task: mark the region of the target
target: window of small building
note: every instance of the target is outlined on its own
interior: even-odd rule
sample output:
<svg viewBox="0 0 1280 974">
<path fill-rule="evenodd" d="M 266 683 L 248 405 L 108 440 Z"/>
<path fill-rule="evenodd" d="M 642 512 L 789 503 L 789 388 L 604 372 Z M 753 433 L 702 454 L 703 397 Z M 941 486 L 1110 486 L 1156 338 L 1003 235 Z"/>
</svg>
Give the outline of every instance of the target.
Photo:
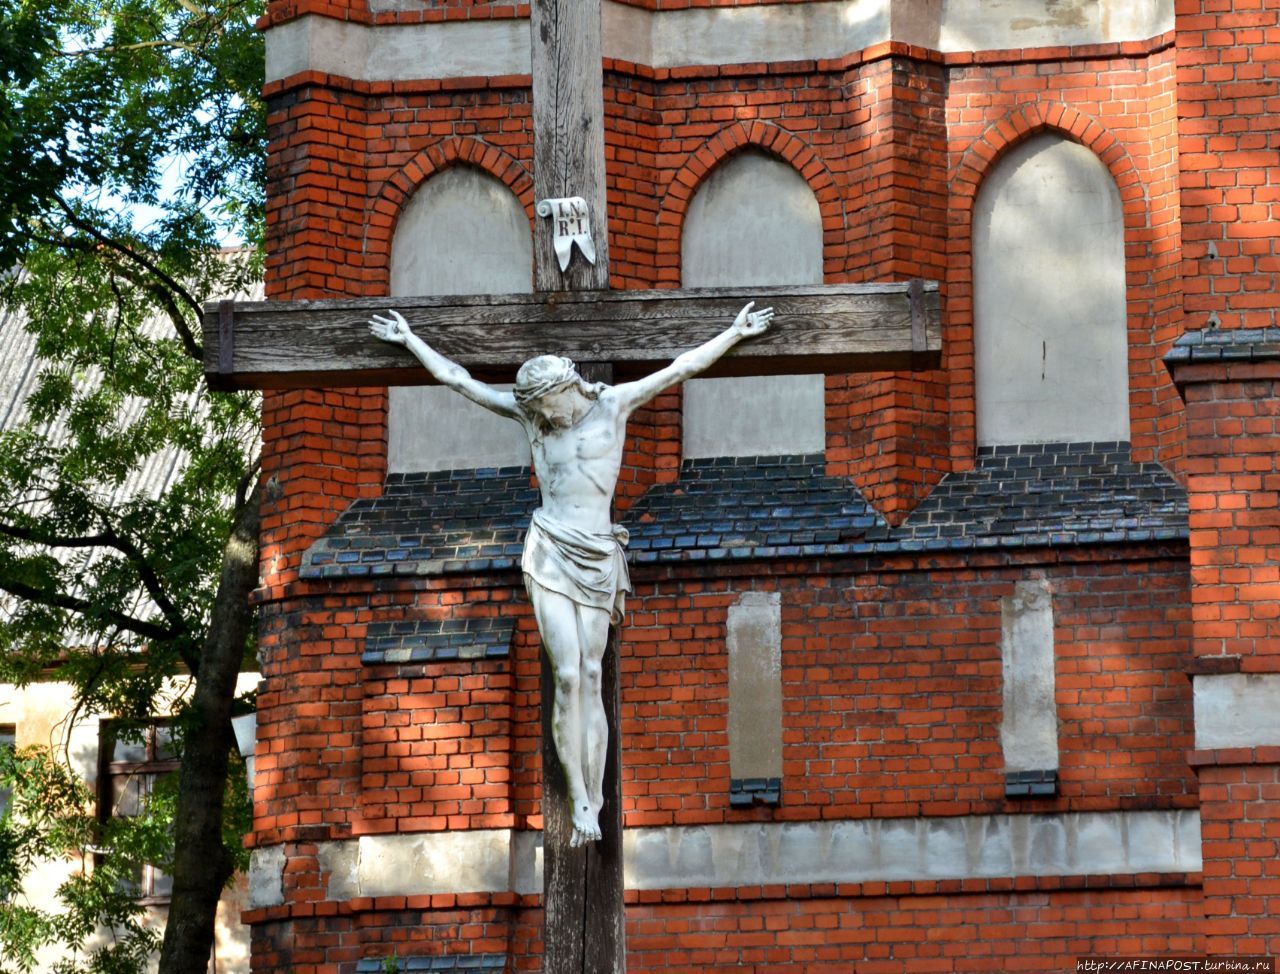
<svg viewBox="0 0 1280 974">
<path fill-rule="evenodd" d="M 16 726 L 11 724 L 0 724 L 0 752 L 12 753 L 16 747 Z M 11 795 L 11 791 L 0 782 L 0 815 L 4 814 L 8 806 Z"/>
<path fill-rule="evenodd" d="M 161 721 L 139 728 L 108 722 L 103 724 L 101 739 L 101 763 L 98 782 L 98 804 L 99 820 L 105 822 L 113 818 L 126 818 L 141 814 L 160 780 L 178 770 L 180 762 L 174 748 L 172 728 Z M 172 891 L 172 877 L 157 867 L 145 864 L 138 867 L 133 876 L 142 902 L 168 901 Z"/>
</svg>

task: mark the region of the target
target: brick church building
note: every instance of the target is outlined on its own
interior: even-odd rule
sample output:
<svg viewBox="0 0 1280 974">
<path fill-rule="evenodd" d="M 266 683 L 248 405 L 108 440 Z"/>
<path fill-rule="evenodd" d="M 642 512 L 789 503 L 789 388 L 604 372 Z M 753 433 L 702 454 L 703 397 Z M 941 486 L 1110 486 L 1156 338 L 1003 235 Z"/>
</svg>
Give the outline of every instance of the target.
<svg viewBox="0 0 1280 974">
<path fill-rule="evenodd" d="M 698 379 L 666 393 L 633 417 L 615 515 L 629 529 L 632 584 L 619 655 L 628 969 L 780 972 L 1073 971 L 1080 956 L 1280 954 L 1280 322 L 1280 0 L 603 0 L 603 79 L 612 288 L 751 287 L 874 282 L 939 281 L 943 300 L 941 365 L 918 372 Z M 261 654 L 250 922 L 255 972 L 540 971 L 542 946 L 539 639 L 519 573 L 520 539 L 537 498 L 522 432 L 437 386 L 266 392 Z M 270 138 L 267 296 L 281 300 L 532 291 L 534 190 L 528 5 L 500 0 L 271 0 L 265 20 Z"/>
</svg>

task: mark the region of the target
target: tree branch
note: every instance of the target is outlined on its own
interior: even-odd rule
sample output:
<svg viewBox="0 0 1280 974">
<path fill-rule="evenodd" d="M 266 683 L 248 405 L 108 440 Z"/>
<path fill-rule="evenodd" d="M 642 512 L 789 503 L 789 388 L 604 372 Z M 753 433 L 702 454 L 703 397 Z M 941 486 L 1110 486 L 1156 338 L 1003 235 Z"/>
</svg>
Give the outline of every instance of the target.
<svg viewBox="0 0 1280 974">
<path fill-rule="evenodd" d="M 50 591 L 0 576 L 0 590 L 22 599 L 57 608 L 65 609 L 88 616 L 100 618 L 119 628 L 124 629 L 150 640 L 169 640 L 179 635 L 162 626 L 142 620 L 114 610 L 104 610 L 85 599 L 59 592 Z"/>
<path fill-rule="evenodd" d="M 165 634 L 170 638 L 182 635 L 189 631 L 188 622 L 166 593 L 161 580 L 141 550 L 131 540 L 121 537 L 110 524 L 102 534 L 77 536 L 51 534 L 36 529 L 0 522 L 0 535 L 49 547 L 78 548 L 108 547 L 124 555 L 134 566 L 147 593 L 165 617 L 171 628 Z M 73 608 L 67 604 L 63 608 Z"/>
<path fill-rule="evenodd" d="M 117 263 L 115 267 L 119 274 L 136 286 L 146 291 L 163 307 L 188 355 L 197 361 L 203 361 L 203 348 L 166 285 L 175 288 L 186 302 L 193 303 L 195 299 L 165 274 L 132 250 L 110 239 L 83 221 L 71 216 L 72 223 L 103 245 L 141 264 L 147 272 L 157 275 L 163 283 L 148 280 L 141 274 Z M 31 239 L 51 247 L 85 253 L 92 253 L 96 247 L 82 240 L 49 237 L 32 234 Z M 66 211 L 66 204 L 59 199 L 59 205 Z M 198 314 L 201 310 L 198 304 L 193 304 Z"/>
<path fill-rule="evenodd" d="M 202 311 L 201 305 L 182 285 L 141 254 L 111 238 L 77 215 L 71 207 L 61 196 L 55 195 L 54 200 L 72 225 L 94 238 L 101 244 L 138 264 L 165 284 L 171 291 L 179 296 L 198 316 Z"/>
<path fill-rule="evenodd" d="M 59 56 L 72 59 L 105 54 L 111 54 L 139 50 L 162 48 L 181 50 L 191 53 L 197 51 L 197 45 L 172 39 L 158 39 L 149 41 L 143 41 L 121 45 L 112 45 L 74 50 L 61 50 L 57 52 Z"/>
</svg>

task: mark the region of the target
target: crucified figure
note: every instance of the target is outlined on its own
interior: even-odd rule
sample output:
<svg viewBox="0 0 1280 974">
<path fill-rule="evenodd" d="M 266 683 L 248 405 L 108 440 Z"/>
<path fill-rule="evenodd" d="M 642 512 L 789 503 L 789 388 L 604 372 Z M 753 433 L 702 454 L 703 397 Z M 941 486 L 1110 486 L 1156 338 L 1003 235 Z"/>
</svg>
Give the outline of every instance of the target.
<svg viewBox="0 0 1280 974">
<path fill-rule="evenodd" d="M 527 534 L 520 563 L 543 645 L 552 663 L 555 685 L 552 725 L 555 747 L 566 776 L 574 829 L 572 847 L 599 839 L 607 729 L 600 682 L 610 625 L 620 624 L 630 582 L 623 550 L 628 534 L 611 520 L 611 505 L 623 455 L 626 422 L 632 413 L 665 389 L 705 370 L 738 342 L 765 332 L 773 315 L 772 308 L 754 312 L 749 302 L 724 332 L 645 378 L 613 386 L 583 381 L 571 360 L 551 354 L 527 360 L 518 371 L 514 390 L 507 391 L 473 379 L 466 369 L 435 351 L 413 333 L 399 312 L 371 318 L 370 330 L 377 338 L 407 347 L 438 381 L 495 413 L 521 423 L 529 440 L 541 497 Z"/>
</svg>

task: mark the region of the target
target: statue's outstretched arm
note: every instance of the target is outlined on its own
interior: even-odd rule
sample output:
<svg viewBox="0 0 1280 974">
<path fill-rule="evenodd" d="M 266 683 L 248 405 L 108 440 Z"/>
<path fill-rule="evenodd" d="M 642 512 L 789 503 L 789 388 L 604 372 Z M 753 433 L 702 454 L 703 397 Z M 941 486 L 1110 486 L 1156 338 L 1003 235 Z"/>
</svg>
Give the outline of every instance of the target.
<svg viewBox="0 0 1280 974">
<path fill-rule="evenodd" d="M 474 379 L 464 367 L 437 352 L 414 334 L 403 316 L 394 310 L 389 312 L 390 318 L 374 315 L 370 321 L 370 332 L 379 339 L 408 348 L 421 362 L 434 378 L 480 405 L 505 417 L 519 419 L 520 413 L 513 394 Z"/>
<path fill-rule="evenodd" d="M 615 392 L 624 411 L 629 413 L 671 386 L 694 376 L 708 368 L 741 340 L 759 335 L 766 331 L 773 316 L 772 307 L 753 312 L 754 302 L 749 302 L 739 312 L 731 326 L 719 335 L 702 345 L 681 354 L 669 365 L 641 379 L 616 386 Z"/>
</svg>

